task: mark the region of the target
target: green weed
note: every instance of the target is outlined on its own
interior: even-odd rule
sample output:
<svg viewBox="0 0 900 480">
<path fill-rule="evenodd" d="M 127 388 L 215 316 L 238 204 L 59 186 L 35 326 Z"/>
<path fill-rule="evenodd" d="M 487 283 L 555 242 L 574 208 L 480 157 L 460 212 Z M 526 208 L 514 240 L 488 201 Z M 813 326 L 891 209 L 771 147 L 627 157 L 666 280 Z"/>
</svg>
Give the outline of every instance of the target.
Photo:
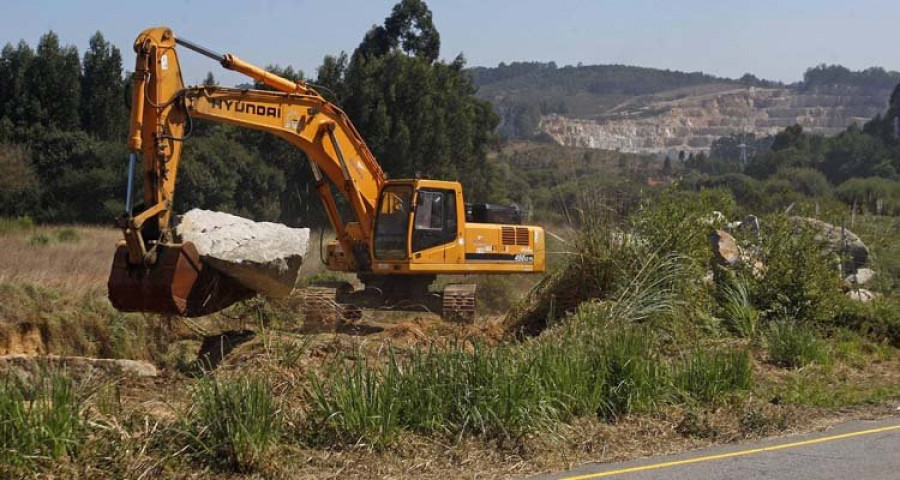
<svg viewBox="0 0 900 480">
<path fill-rule="evenodd" d="M 11 469 L 30 468 L 41 462 L 59 460 L 65 457 L 75 457 L 84 440 L 85 425 L 81 400 L 77 397 L 72 381 L 61 373 L 43 373 L 30 384 L 9 375 L 0 386 L 0 473 L 4 470 L 3 464 Z"/>
<path fill-rule="evenodd" d="M 811 364 L 824 365 L 830 365 L 831 359 L 827 344 L 810 328 L 799 324 L 794 321 L 781 320 L 772 322 L 769 326 L 767 333 L 767 340 L 769 361 L 775 365 L 788 368 L 800 368 Z"/>
<path fill-rule="evenodd" d="M 193 403 L 182 419 L 182 430 L 192 452 L 212 464 L 224 465 L 236 472 L 248 472 L 256 470 L 268 461 L 266 457 L 280 436 L 280 412 L 274 402 L 269 387 L 264 381 L 244 378 L 227 380 L 220 380 L 207 378 L 200 381 L 193 393 Z"/>
</svg>

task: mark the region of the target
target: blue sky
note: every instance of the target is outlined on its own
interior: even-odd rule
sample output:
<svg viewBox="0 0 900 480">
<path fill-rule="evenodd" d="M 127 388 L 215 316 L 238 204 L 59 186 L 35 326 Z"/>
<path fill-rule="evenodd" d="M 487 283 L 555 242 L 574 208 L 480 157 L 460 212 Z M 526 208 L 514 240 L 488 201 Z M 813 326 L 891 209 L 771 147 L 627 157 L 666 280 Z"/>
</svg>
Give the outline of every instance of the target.
<svg viewBox="0 0 900 480">
<path fill-rule="evenodd" d="M 462 51 L 471 65 L 487 65 L 520 60 L 556 61 L 560 65 L 617 63 L 709 73 L 734 77 L 750 72 L 764 78 L 787 81 L 798 81 L 806 68 L 821 63 L 839 63 L 854 69 L 877 66 L 900 71 L 900 0 L 794 0 L 700 1 L 456 0 L 430 0 L 430 4 L 442 41 L 442 57 L 450 59 Z M 325 54 L 354 50 L 367 29 L 382 22 L 396 0 L 243 1 L 221 0 L 82 1 L 0 0 L 0 44 L 24 39 L 35 46 L 40 35 L 52 28 L 65 43 L 75 44 L 82 53 L 92 32 L 99 30 L 123 51 L 127 70 L 131 68 L 133 39 L 144 27 L 167 24 L 179 35 L 223 53 L 231 52 L 253 63 L 291 65 L 312 74 Z M 182 55 L 187 83 L 196 83 L 211 69 L 224 84 L 240 81 L 237 75 L 226 73 L 210 60 L 192 54 Z"/>
</svg>

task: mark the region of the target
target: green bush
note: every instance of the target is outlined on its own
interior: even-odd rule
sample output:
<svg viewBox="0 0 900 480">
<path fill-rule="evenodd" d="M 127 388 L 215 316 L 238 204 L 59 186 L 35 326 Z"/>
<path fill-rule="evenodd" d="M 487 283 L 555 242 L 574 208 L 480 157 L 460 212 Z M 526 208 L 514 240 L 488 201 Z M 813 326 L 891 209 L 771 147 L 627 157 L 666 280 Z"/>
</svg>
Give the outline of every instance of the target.
<svg viewBox="0 0 900 480">
<path fill-rule="evenodd" d="M 761 255 L 765 265 L 762 274 L 754 272 L 748 266 L 741 276 L 747 283 L 754 305 L 768 318 L 788 318 L 803 322 L 826 324 L 831 321 L 844 298 L 840 288 L 840 277 L 838 273 L 839 258 L 821 241 L 816 238 L 816 232 L 801 224 L 793 224 L 785 217 L 775 216 L 764 219 L 764 224 L 769 225 L 762 233 Z"/>
<path fill-rule="evenodd" d="M 280 413 L 273 400 L 271 390 L 264 381 L 252 379 L 219 380 L 207 378 L 200 381 L 193 393 L 192 404 L 182 419 L 184 433 L 192 452 L 212 464 L 222 464 L 236 472 L 249 472 L 257 469 L 267 461 L 266 456 L 279 438 L 281 421 Z"/>
<path fill-rule="evenodd" d="M 16 469 L 29 468 L 40 462 L 53 461 L 75 456 L 84 441 L 85 425 L 82 404 L 76 394 L 72 381 L 61 373 L 43 373 L 32 383 L 23 382 L 9 375 L 0 386 L 0 472 L 10 467 L 10 473 Z"/>
<path fill-rule="evenodd" d="M 900 349 L 900 299 L 883 297 L 869 303 L 845 301 L 836 318 L 836 323 L 858 332 L 878 342 L 884 341 Z"/>
<path fill-rule="evenodd" d="M 767 341 L 769 361 L 775 365 L 788 368 L 799 368 L 812 364 L 827 365 L 831 363 L 830 353 L 826 343 L 810 328 L 795 321 L 785 320 L 779 320 L 771 323 L 767 332 Z"/>
</svg>

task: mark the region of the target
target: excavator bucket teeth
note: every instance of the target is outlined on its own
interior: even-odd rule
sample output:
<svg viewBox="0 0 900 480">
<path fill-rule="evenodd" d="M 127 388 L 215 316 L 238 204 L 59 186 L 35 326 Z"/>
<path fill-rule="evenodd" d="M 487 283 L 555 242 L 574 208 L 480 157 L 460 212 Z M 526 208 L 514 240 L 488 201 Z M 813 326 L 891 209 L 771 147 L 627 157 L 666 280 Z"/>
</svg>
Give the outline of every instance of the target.
<svg viewBox="0 0 900 480">
<path fill-rule="evenodd" d="M 117 247 L 108 283 L 108 296 L 115 309 L 125 312 L 140 312 L 193 317 L 214 313 L 238 301 L 251 297 L 255 293 L 240 285 L 232 279 L 210 268 L 205 268 L 195 247 L 190 241 L 182 244 L 159 246 L 157 262 L 150 266 L 128 264 L 128 249 L 124 246 Z"/>
</svg>

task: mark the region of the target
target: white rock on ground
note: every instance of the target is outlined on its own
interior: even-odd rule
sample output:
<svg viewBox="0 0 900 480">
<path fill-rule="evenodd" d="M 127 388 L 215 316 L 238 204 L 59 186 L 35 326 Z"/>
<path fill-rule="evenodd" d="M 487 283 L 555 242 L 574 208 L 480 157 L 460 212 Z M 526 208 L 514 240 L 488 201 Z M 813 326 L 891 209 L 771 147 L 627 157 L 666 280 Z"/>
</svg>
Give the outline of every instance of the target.
<svg viewBox="0 0 900 480">
<path fill-rule="evenodd" d="M 866 289 L 853 289 L 846 293 L 847 297 L 853 300 L 858 301 L 864 303 L 868 303 L 877 298 L 878 294 Z"/>
<path fill-rule="evenodd" d="M 148 362 L 123 359 L 105 359 L 71 356 L 45 355 L 19 355 L 0 355 L 0 374 L 7 375 L 13 372 L 21 377 L 34 376 L 46 371 L 56 368 L 64 368 L 67 374 L 77 378 L 88 377 L 97 373 L 105 375 L 123 375 L 135 377 L 156 377 L 158 373 L 156 367 Z"/>
<path fill-rule="evenodd" d="M 291 228 L 281 224 L 266 222 L 258 222 L 222 212 L 194 209 L 182 216 L 176 228 L 176 234 L 180 241 L 194 243 L 205 264 L 233 278 L 246 287 L 266 296 L 279 297 L 290 294 L 298 278 L 300 269 L 307 252 L 309 237 L 309 228 Z"/>
<path fill-rule="evenodd" d="M 856 273 L 847 276 L 844 281 L 846 286 L 851 287 L 859 285 L 866 285 L 873 279 L 875 275 L 875 271 L 871 269 L 867 268 L 859 268 Z"/>
</svg>

